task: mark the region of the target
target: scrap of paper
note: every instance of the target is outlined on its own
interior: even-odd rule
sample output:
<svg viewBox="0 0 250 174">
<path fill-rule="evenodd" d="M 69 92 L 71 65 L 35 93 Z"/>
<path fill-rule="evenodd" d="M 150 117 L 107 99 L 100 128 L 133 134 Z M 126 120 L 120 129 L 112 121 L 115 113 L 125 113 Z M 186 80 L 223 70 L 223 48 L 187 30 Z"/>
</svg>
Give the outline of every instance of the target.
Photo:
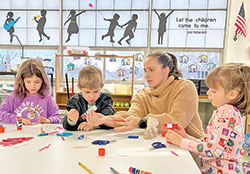
<svg viewBox="0 0 250 174">
<path fill-rule="evenodd" d="M 17 144 L 19 144 L 23 142 L 28 141 L 34 138 L 32 137 L 19 137 L 17 138 L 11 138 L 3 139 L 1 143 L 0 141 L 0 145 L 3 145 L 4 147 L 7 146 L 11 146 Z"/>
<path fill-rule="evenodd" d="M 38 150 L 40 152 L 41 151 L 49 148 L 51 144 L 48 145 Z"/>
</svg>

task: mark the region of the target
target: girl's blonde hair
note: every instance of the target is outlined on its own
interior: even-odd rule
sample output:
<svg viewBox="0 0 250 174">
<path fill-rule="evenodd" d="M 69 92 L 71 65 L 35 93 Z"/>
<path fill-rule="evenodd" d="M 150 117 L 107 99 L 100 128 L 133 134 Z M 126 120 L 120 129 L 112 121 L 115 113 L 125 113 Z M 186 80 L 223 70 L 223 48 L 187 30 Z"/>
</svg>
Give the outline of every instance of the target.
<svg viewBox="0 0 250 174">
<path fill-rule="evenodd" d="M 35 75 L 40 78 L 42 79 L 42 83 L 41 87 L 38 92 L 40 95 L 44 96 L 48 94 L 50 94 L 50 87 L 48 79 L 44 68 L 41 61 L 38 59 L 28 59 L 22 63 L 18 70 L 17 76 L 15 82 L 14 95 L 18 97 L 19 98 L 25 98 L 23 97 L 27 96 L 27 92 L 28 92 L 25 86 L 24 81 L 25 78 L 29 78 Z"/>
<path fill-rule="evenodd" d="M 219 86 L 220 86 L 224 89 L 226 93 L 230 91 L 231 90 L 235 90 L 239 93 L 237 97 L 230 103 L 228 104 L 231 104 L 238 108 L 241 112 L 245 114 L 245 115 L 250 114 L 250 66 L 240 63 L 228 63 L 215 68 L 208 75 L 206 79 L 206 83 L 208 87 L 215 88 L 215 90 Z"/>
<path fill-rule="evenodd" d="M 78 75 L 78 83 L 80 87 L 81 88 L 85 88 L 92 89 L 101 87 L 102 83 L 103 83 L 101 70 L 95 66 L 91 65 L 89 65 L 84 67 L 83 67 L 80 71 Z"/>
</svg>

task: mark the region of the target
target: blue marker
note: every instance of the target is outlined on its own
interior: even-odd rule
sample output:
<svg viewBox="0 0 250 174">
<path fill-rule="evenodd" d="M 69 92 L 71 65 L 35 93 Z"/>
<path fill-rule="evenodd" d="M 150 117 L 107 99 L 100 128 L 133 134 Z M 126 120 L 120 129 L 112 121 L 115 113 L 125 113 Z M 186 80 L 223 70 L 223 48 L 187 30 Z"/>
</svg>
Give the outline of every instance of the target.
<svg viewBox="0 0 250 174">
<path fill-rule="evenodd" d="M 76 139 L 80 140 L 84 138 L 84 135 L 81 135 Z"/>
<path fill-rule="evenodd" d="M 65 137 L 73 135 L 73 133 L 69 132 L 65 132 L 61 133 L 56 133 L 57 136 L 61 136 Z"/>
<path fill-rule="evenodd" d="M 41 134 L 37 134 L 37 136 L 46 136 L 50 134 L 47 133 L 39 133 Z"/>
<path fill-rule="evenodd" d="M 127 138 L 134 139 L 138 139 L 139 137 L 140 136 L 135 136 L 129 135 L 131 136 L 127 136 Z"/>
</svg>

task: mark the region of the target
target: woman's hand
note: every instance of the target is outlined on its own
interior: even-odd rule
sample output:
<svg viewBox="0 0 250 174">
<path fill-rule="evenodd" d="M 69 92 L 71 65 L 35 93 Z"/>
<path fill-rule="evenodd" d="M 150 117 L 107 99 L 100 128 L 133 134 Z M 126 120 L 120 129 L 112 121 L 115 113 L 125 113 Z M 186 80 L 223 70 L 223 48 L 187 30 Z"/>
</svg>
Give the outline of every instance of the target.
<svg viewBox="0 0 250 174">
<path fill-rule="evenodd" d="M 80 124 L 79 125 L 77 129 L 80 130 L 88 131 L 94 129 L 94 127 L 90 124 L 87 122 L 83 122 Z"/>
<path fill-rule="evenodd" d="M 124 122 L 118 123 L 124 126 L 114 128 L 114 131 L 117 132 L 124 132 L 132 130 L 135 128 L 137 128 L 139 123 L 141 119 L 140 117 L 130 116 L 125 119 L 126 121 Z"/>
<path fill-rule="evenodd" d="M 49 124 L 51 121 L 48 119 L 44 117 L 40 116 L 41 117 L 38 117 L 39 122 L 43 124 Z"/>
<path fill-rule="evenodd" d="M 112 118 L 105 116 L 99 113 L 94 112 L 93 110 L 89 110 L 87 116 L 86 115 L 87 121 L 88 123 L 93 126 L 98 126 L 102 124 L 106 124 L 112 120 Z"/>
<path fill-rule="evenodd" d="M 166 138 L 167 142 L 169 142 L 178 146 L 180 146 L 180 144 L 183 138 L 182 136 L 173 130 L 168 130 L 166 134 Z"/>
<path fill-rule="evenodd" d="M 22 124 L 25 125 L 31 125 L 31 121 L 28 119 L 22 118 Z"/>
</svg>

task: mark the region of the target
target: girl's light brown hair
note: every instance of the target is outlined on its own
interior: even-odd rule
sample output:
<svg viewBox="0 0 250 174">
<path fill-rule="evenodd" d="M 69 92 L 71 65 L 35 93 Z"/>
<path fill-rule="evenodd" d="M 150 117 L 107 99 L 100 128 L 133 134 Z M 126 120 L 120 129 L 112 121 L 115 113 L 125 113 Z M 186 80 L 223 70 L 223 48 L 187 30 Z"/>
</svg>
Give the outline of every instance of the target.
<svg viewBox="0 0 250 174">
<path fill-rule="evenodd" d="M 240 63 L 228 63 L 215 68 L 208 75 L 206 79 L 206 83 L 208 87 L 216 89 L 219 85 L 220 86 L 224 89 L 226 93 L 232 90 L 235 90 L 239 92 L 238 96 L 230 103 L 228 103 L 233 105 L 246 115 L 250 113 L 250 66 Z"/>
<path fill-rule="evenodd" d="M 102 74 L 100 69 L 95 66 L 91 65 L 90 65 L 83 67 L 78 74 L 78 83 L 80 87 L 81 88 L 85 88 L 92 89 L 101 87 L 102 83 L 103 83 L 102 78 Z"/>
<path fill-rule="evenodd" d="M 17 76 L 15 82 L 14 95 L 18 97 L 19 98 L 23 98 L 28 95 L 27 94 L 28 92 L 25 86 L 24 81 L 25 78 L 29 78 L 35 75 L 40 78 L 42 79 L 42 83 L 41 87 L 38 92 L 41 96 L 46 96 L 44 95 L 50 94 L 50 87 L 48 79 L 44 68 L 41 61 L 38 59 L 28 59 L 22 63 L 18 70 Z"/>
</svg>

